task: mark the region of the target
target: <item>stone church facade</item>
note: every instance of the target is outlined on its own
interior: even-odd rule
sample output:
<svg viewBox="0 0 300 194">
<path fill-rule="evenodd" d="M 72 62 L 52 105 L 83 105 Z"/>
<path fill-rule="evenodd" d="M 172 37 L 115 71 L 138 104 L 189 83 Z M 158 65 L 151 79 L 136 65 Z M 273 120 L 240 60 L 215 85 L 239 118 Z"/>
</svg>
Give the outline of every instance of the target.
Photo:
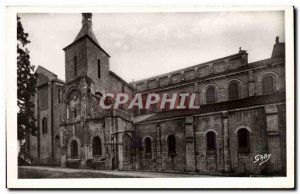
<svg viewBox="0 0 300 194">
<path fill-rule="evenodd" d="M 35 110 L 37 121 L 38 133 L 30 138 L 30 150 L 32 161 L 38 165 L 53 165 L 67 167 L 87 167 L 99 169 L 133 170 L 171 172 L 193 172 L 205 174 L 253 174 L 276 173 L 285 174 L 286 164 L 286 141 L 285 68 L 285 45 L 276 38 L 271 57 L 264 60 L 248 63 L 248 55 L 246 51 L 240 49 L 238 53 L 229 56 L 132 83 L 128 83 L 110 70 L 109 63 L 110 56 L 100 45 L 92 30 L 92 14 L 84 13 L 82 21 L 82 28 L 74 41 L 63 49 L 65 53 L 65 69 L 66 81 L 60 80 L 57 75 L 40 66 L 36 69 L 37 81 L 37 92 L 35 96 Z M 99 100 L 102 95 L 109 92 L 116 93 L 126 93 L 131 97 L 138 93 L 145 97 L 148 93 L 166 94 L 170 96 L 175 93 L 197 93 L 195 104 L 200 105 L 200 109 L 171 110 L 167 107 L 162 110 L 153 105 L 149 110 L 140 110 L 130 111 L 123 108 L 103 110 L 99 107 Z M 260 154 L 271 154 L 270 160 L 261 165 L 254 163 L 255 157 Z M 115 99 L 109 99 L 106 103 L 113 103 Z"/>
</svg>

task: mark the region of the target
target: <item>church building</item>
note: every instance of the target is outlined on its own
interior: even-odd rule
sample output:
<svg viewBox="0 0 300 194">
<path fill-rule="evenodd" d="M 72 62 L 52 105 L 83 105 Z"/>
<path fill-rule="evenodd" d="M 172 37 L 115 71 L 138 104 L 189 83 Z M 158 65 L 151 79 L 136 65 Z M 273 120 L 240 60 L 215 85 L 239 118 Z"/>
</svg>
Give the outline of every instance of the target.
<svg viewBox="0 0 300 194">
<path fill-rule="evenodd" d="M 35 113 L 37 121 L 38 133 L 30 137 L 30 152 L 32 162 L 36 165 L 46 165 L 76 168 L 85 168 L 115 170 L 127 170 L 192 173 L 220 175 L 275 174 L 286 175 L 286 106 L 285 83 L 285 45 L 277 36 L 271 55 L 264 60 L 248 63 L 248 51 L 240 50 L 232 55 L 210 61 L 153 77 L 129 83 L 110 70 L 110 56 L 100 45 L 92 29 L 92 13 L 82 13 L 82 27 L 74 41 L 63 49 L 65 53 L 65 81 L 59 79 L 57 75 L 43 67 L 39 66 L 36 71 L 37 81 L 35 99 Z M 154 105 L 147 109 L 141 109 L 127 110 L 123 105 L 116 109 L 102 109 L 99 105 L 100 98 L 107 93 L 126 93 L 131 99 L 136 93 L 146 97 L 148 93 L 165 94 L 196 93 L 195 103 L 201 108 L 180 110 L 170 109 L 167 105 L 163 110 Z M 266 154 L 271 154 L 268 161 L 260 165 L 256 162 L 256 158 Z M 106 98 L 105 103 L 114 104 L 114 98 Z"/>
</svg>

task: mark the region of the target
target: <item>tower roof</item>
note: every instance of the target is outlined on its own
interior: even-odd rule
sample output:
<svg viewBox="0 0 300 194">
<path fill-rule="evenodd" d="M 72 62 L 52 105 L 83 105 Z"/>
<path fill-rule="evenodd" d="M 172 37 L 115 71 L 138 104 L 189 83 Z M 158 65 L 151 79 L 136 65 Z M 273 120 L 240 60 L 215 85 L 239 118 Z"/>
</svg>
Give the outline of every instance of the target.
<svg viewBox="0 0 300 194">
<path fill-rule="evenodd" d="M 75 43 L 76 42 L 86 37 L 89 39 L 100 49 L 109 57 L 111 56 L 99 45 L 98 39 L 97 41 L 95 34 L 93 33 L 92 26 L 92 13 L 82 13 L 82 27 L 80 31 L 73 42 L 64 48 L 62 49 L 65 50 Z"/>
<path fill-rule="evenodd" d="M 99 45 L 99 43 L 94 34 L 92 30 L 92 13 L 82 13 L 82 27 L 79 33 L 75 39 L 74 42 L 75 42 L 81 38 L 86 35 L 90 38 L 96 43 Z"/>
</svg>

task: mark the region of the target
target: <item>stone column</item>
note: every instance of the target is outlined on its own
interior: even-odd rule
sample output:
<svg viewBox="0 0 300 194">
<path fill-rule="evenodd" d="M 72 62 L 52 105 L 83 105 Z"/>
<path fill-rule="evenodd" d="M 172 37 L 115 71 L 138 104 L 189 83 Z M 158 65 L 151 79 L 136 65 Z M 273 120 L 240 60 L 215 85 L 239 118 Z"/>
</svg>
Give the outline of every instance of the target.
<svg viewBox="0 0 300 194">
<path fill-rule="evenodd" d="M 67 141 L 68 143 L 67 138 L 66 127 L 65 125 L 60 127 L 60 137 L 61 153 L 61 166 L 64 167 L 65 167 L 65 165 L 67 158 L 67 152 L 68 146 Z"/>
<path fill-rule="evenodd" d="M 266 123 L 266 128 L 268 140 L 268 150 L 270 155 L 271 153 L 271 156 L 269 160 L 270 165 L 269 168 L 270 171 L 277 171 L 281 170 L 282 165 L 281 160 L 281 154 L 280 139 L 278 123 L 278 111 L 276 105 L 267 105 L 266 107 L 265 105 Z"/>
<path fill-rule="evenodd" d="M 195 154 L 194 139 L 193 122 L 193 117 L 191 116 L 187 116 L 189 117 L 185 117 L 185 130 L 186 148 L 186 170 L 189 172 L 195 172 Z"/>
<path fill-rule="evenodd" d="M 227 111 L 223 111 L 222 113 L 223 129 L 223 142 L 224 146 L 223 150 L 224 154 L 224 167 L 225 173 L 229 173 L 231 169 L 231 165 L 229 147 L 229 140 L 228 123 L 228 113 Z"/>
<path fill-rule="evenodd" d="M 249 78 L 248 85 L 248 95 L 250 96 L 254 96 L 255 94 L 255 88 L 254 75 L 253 70 L 249 70 L 251 71 L 248 71 L 248 80 Z"/>
<path fill-rule="evenodd" d="M 196 93 L 195 103 L 193 104 L 197 105 L 200 105 L 200 98 L 199 87 L 199 83 L 195 82 L 194 85 L 194 93 Z"/>
<path fill-rule="evenodd" d="M 157 138 L 158 136 L 156 144 L 157 146 L 156 145 L 157 151 L 157 169 L 158 171 L 162 171 L 162 150 L 161 145 L 162 144 L 161 140 L 162 142 L 161 137 L 162 139 L 161 134 L 161 130 L 159 122 L 156 127 L 157 133 Z"/>
<path fill-rule="evenodd" d="M 223 62 L 225 62 L 225 71 L 226 71 L 230 70 L 230 66 L 229 59 L 227 59 Z"/>
</svg>

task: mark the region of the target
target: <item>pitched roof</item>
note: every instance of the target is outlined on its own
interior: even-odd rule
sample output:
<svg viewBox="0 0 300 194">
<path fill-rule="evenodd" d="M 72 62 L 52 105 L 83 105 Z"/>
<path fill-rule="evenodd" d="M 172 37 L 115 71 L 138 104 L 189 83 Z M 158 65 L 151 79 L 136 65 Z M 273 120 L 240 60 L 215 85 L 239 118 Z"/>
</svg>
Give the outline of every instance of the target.
<svg viewBox="0 0 300 194">
<path fill-rule="evenodd" d="M 53 78 L 51 79 L 57 78 L 57 75 L 44 67 L 39 65 L 36 70 L 35 73 L 35 74 L 39 74 L 41 73 L 48 77 L 49 77 L 49 79 Z"/>
<path fill-rule="evenodd" d="M 111 56 L 100 46 L 100 45 L 92 29 L 92 14 L 90 13 L 83 13 L 82 16 L 83 16 L 82 21 L 82 25 L 81 29 L 73 42 L 64 48 L 62 49 L 65 50 L 72 45 L 77 42 L 86 37 L 87 38 L 90 40 L 100 49 L 109 57 Z"/>
<path fill-rule="evenodd" d="M 64 81 L 58 78 L 58 76 L 54 73 L 50 71 L 44 67 L 42 66 L 38 66 L 36 70 L 35 69 L 35 74 L 40 74 L 44 76 L 45 76 L 46 80 L 41 80 L 37 82 L 37 86 L 38 86 L 42 84 L 47 80 L 48 81 L 52 81 L 63 84 L 65 83 Z"/>
<path fill-rule="evenodd" d="M 92 28 L 92 24 L 91 20 L 87 20 L 86 18 L 83 18 L 82 23 L 82 27 L 80 31 L 73 42 L 75 42 L 81 38 L 86 35 L 92 39 L 95 43 L 99 45 L 99 43 L 94 33 L 93 32 Z"/>
</svg>

